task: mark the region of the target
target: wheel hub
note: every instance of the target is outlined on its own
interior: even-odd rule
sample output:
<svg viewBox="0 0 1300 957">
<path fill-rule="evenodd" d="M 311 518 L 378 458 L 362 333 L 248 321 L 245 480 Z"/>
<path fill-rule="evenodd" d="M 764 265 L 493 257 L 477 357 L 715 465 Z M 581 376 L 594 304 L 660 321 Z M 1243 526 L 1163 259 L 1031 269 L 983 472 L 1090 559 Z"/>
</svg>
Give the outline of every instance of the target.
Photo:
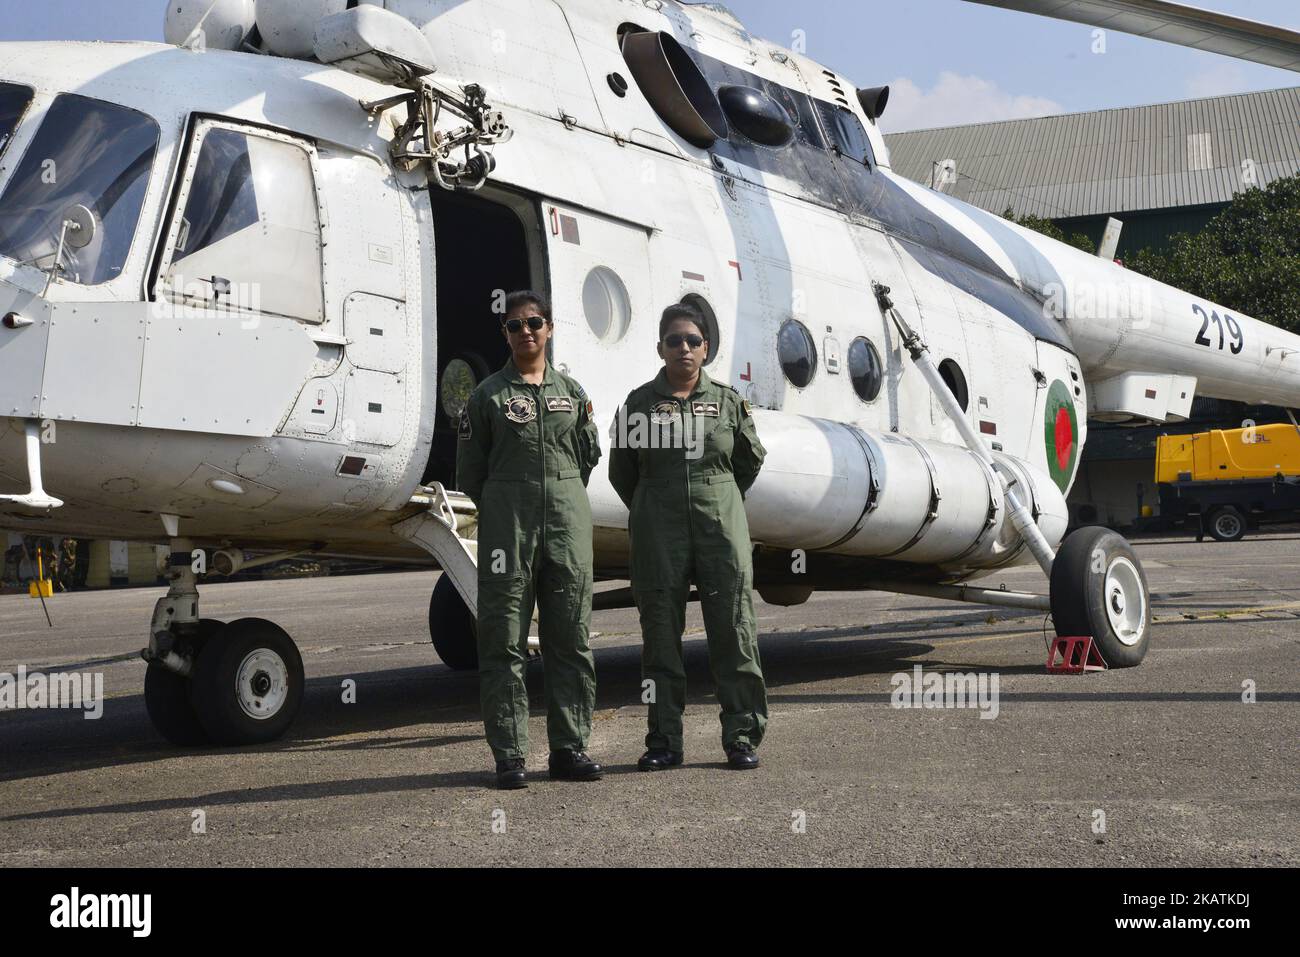
<svg viewBox="0 0 1300 957">
<path fill-rule="evenodd" d="M 1112 631 L 1123 644 L 1131 646 L 1136 644 L 1142 639 L 1146 626 L 1146 597 L 1140 574 L 1134 564 L 1127 558 L 1121 556 L 1114 559 L 1107 570 L 1105 582 L 1106 610 Z"/>
<path fill-rule="evenodd" d="M 237 671 L 235 693 L 241 709 L 250 717 L 259 720 L 271 718 L 281 710 L 288 696 L 288 669 L 280 655 L 271 649 L 256 649 L 246 656 Z"/>
</svg>

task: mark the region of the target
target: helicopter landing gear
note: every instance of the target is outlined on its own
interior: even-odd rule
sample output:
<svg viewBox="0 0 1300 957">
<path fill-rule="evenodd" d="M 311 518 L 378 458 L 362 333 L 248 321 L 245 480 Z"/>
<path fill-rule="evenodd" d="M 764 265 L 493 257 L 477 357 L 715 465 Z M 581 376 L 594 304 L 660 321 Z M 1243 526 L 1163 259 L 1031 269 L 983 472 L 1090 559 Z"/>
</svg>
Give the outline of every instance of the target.
<svg viewBox="0 0 1300 957">
<path fill-rule="evenodd" d="M 177 538 L 172 540 L 169 593 L 156 604 L 149 647 L 141 652 L 148 665 L 145 680 L 145 705 L 153 725 L 164 738 L 178 746 L 264 744 L 280 737 L 292 723 L 301 705 L 305 684 L 303 664 L 297 648 L 287 634 L 272 622 L 250 618 L 224 623 L 198 617 L 197 579 L 191 563 L 192 542 Z"/>
<path fill-rule="evenodd" d="M 1139 559 L 1132 547 L 1122 536 L 1104 527 L 1084 527 L 1068 536 L 1057 554 L 1052 568 L 1050 590 L 1051 608 L 1057 636 L 1065 637 L 1090 635 L 1105 661 L 1112 668 L 1131 667 L 1141 663 L 1148 649 L 1152 619 L 1149 587 Z"/>
</svg>

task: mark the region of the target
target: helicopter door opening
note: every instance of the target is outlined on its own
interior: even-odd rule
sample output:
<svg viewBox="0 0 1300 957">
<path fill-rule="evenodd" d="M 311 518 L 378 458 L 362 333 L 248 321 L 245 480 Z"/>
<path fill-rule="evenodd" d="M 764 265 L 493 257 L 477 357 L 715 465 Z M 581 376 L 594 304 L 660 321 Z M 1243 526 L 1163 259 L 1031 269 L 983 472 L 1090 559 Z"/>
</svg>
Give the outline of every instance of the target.
<svg viewBox="0 0 1300 957">
<path fill-rule="evenodd" d="M 494 308 L 509 291 L 530 288 L 546 293 L 534 206 L 521 197 L 489 189 L 473 194 L 452 193 L 434 187 L 430 190 L 435 231 L 438 383 L 436 421 L 431 455 L 422 480 L 454 487 L 458 418 L 471 392 L 485 377 L 501 368 L 510 355 Z"/>
</svg>

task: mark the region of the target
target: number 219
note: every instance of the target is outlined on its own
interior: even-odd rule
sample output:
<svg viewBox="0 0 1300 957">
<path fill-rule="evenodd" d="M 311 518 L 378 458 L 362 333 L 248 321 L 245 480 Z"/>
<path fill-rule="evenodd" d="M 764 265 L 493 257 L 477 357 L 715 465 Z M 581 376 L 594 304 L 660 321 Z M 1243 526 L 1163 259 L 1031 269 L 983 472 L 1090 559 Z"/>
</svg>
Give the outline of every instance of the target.
<svg viewBox="0 0 1300 957">
<path fill-rule="evenodd" d="M 1199 305 L 1193 304 L 1193 311 L 1201 316 L 1203 320 L 1202 326 L 1195 340 L 1196 344 L 1214 348 L 1212 341 L 1206 334 L 1212 322 L 1218 330 L 1218 349 L 1222 350 L 1225 345 L 1225 322 L 1227 327 L 1227 333 L 1231 338 L 1230 350 L 1234 355 L 1241 353 L 1244 347 L 1244 337 L 1241 327 L 1234 317 L 1226 314 L 1221 318 L 1217 312 L 1208 313 Z"/>
</svg>

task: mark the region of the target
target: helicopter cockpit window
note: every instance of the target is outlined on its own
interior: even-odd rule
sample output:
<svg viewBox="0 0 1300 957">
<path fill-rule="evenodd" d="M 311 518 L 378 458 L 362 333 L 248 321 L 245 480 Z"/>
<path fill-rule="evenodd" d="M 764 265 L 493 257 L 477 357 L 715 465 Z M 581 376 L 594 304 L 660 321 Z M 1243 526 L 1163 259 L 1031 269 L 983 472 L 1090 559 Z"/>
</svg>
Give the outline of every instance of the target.
<svg viewBox="0 0 1300 957">
<path fill-rule="evenodd" d="M 4 153 L 14 132 L 33 97 L 33 90 L 25 86 L 0 82 L 0 156 Z"/>
<path fill-rule="evenodd" d="M 135 233 L 159 138 L 159 125 L 147 115 L 121 106 L 73 94 L 57 95 L 0 199 L 0 253 L 82 285 L 96 285 L 117 277 L 124 268 Z"/>
<path fill-rule="evenodd" d="M 180 301 L 231 310 L 272 313 L 318 324 L 324 318 L 320 223 L 311 158 L 304 147 L 292 141 L 210 125 L 200 132 L 201 142 L 179 223 L 173 224 L 171 261 L 161 278 L 160 291 Z"/>
</svg>

